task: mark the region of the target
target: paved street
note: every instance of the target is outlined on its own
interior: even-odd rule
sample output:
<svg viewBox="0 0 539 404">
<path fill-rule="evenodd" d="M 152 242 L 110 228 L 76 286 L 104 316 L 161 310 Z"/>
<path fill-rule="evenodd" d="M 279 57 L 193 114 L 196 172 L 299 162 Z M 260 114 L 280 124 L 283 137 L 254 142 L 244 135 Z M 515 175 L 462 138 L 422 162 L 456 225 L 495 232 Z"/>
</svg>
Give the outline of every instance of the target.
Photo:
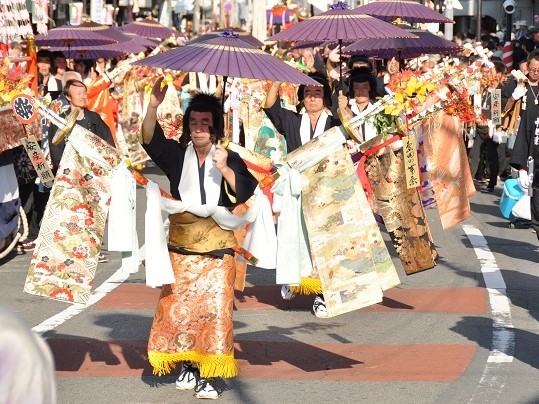
<svg viewBox="0 0 539 404">
<path fill-rule="evenodd" d="M 236 353 L 240 366 L 240 376 L 220 384 L 225 390 L 219 401 L 223 403 L 327 403 L 535 403 L 539 402 L 539 278 L 537 239 L 531 229 L 511 229 L 497 208 L 503 187 L 500 181 L 495 194 L 479 193 L 471 199 L 473 217 L 450 230 L 442 230 L 436 210 L 426 211 L 440 257 L 435 268 L 409 276 L 405 275 L 387 235 L 383 233 L 402 281 L 401 285 L 385 292 L 383 303 L 329 319 L 318 319 L 311 313 L 312 299 L 300 296 L 290 301 L 282 301 L 273 271 L 249 268 L 245 291 L 236 293 L 235 331 Z M 22 290 L 31 255 L 12 255 L 0 262 L 0 303 L 12 309 L 47 339 L 56 359 L 59 403 L 155 403 L 200 402 L 189 392 L 175 390 L 173 376 L 159 378 L 152 375 L 146 359 L 146 343 L 159 291 L 144 286 L 144 267 L 131 277 L 122 274 L 120 253 L 105 252 L 110 261 L 99 266 L 95 284 L 94 304 L 80 310 L 66 304 L 25 294 Z M 139 238 L 143 244 L 144 189 L 138 189 Z M 166 179 L 153 168 L 144 172 L 166 189 Z"/>
</svg>

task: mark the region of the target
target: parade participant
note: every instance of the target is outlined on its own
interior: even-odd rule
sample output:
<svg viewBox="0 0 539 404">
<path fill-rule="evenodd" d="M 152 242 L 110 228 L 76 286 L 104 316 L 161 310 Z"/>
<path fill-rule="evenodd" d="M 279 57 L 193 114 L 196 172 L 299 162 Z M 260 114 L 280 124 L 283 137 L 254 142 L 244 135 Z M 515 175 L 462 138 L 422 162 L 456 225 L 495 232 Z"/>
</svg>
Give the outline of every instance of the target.
<svg viewBox="0 0 539 404">
<path fill-rule="evenodd" d="M 526 192 L 530 186 L 533 191 L 530 204 L 532 225 L 539 240 L 539 126 L 539 58 L 539 50 L 535 50 L 529 54 L 527 67 L 528 71 L 528 82 L 523 85 L 516 86 L 525 89 L 523 97 L 523 105 L 520 123 L 511 159 L 511 166 L 519 171 L 518 182 L 521 188 Z M 533 172 L 528 172 L 528 157 L 534 158 Z M 530 181 L 530 175 L 534 175 L 532 181 Z"/>
<path fill-rule="evenodd" d="M 56 79 L 62 80 L 64 73 L 68 71 L 67 66 L 67 60 L 65 56 L 62 52 L 58 51 L 54 51 L 56 52 L 53 52 L 53 56 L 54 74 Z"/>
<path fill-rule="evenodd" d="M 109 128 L 106 123 L 102 120 L 98 114 L 87 109 L 88 98 L 86 85 L 80 81 L 75 79 L 71 79 L 67 81 L 62 93 L 69 102 L 70 108 L 65 112 L 68 116 L 73 108 L 79 108 L 80 112 L 77 118 L 77 124 L 81 126 L 100 137 L 114 147 L 114 142 Z M 51 144 L 50 147 L 52 164 L 54 173 L 60 162 L 65 146 L 65 140 L 56 145 Z M 49 139 L 53 139 L 58 128 L 53 125 L 49 131 Z"/>
<path fill-rule="evenodd" d="M 165 138 L 162 127 L 157 123 L 157 108 L 163 102 L 168 85 L 161 88 L 162 78 L 154 84 L 145 118 L 142 123 L 143 146 L 153 160 L 166 174 L 170 182 L 170 192 L 173 197 L 189 205 L 188 211 L 170 215 L 169 252 L 176 283 L 163 286 L 150 333 L 148 345 L 148 356 L 156 374 L 166 374 L 180 362 L 182 366 L 175 387 L 182 390 L 195 389 L 196 398 L 217 398 L 220 393 L 214 378 L 228 378 L 236 376 L 238 369 L 233 350 L 233 307 L 235 268 L 232 248 L 238 245 L 232 230 L 225 230 L 214 216 L 203 217 L 190 212 L 195 209 L 228 207 L 247 201 L 254 193 L 257 183 L 238 154 L 227 150 L 219 144 L 219 139 L 216 131 L 223 127 L 222 107 L 216 97 L 202 93 L 194 96 L 183 118 L 183 131 L 179 142 Z"/>
<path fill-rule="evenodd" d="M 482 86 L 480 98 L 481 115 L 476 124 L 475 139 L 472 148 L 469 153 L 469 159 L 471 172 L 472 176 L 475 176 L 480 166 L 482 155 L 484 149 L 489 167 L 489 176 L 487 186 L 482 191 L 488 193 L 492 193 L 497 183 L 499 171 L 498 143 L 494 141 L 493 136 L 497 126 L 492 123 L 491 116 L 491 98 L 494 91 L 502 88 L 501 82 L 505 75 L 505 65 L 502 61 L 494 60 L 494 67 L 490 68 L 486 65 L 481 66 L 482 80 L 481 78 Z M 478 174 L 482 177 L 481 173 Z"/>
<path fill-rule="evenodd" d="M 330 128 L 341 124 L 339 120 L 331 115 L 329 108 L 331 107 L 331 92 L 326 77 L 314 74 L 309 76 L 321 84 L 321 86 L 309 86 L 301 85 L 298 90 L 298 98 L 300 102 L 300 113 L 283 108 L 279 95 L 280 82 L 273 82 L 267 94 L 264 111 L 279 133 L 286 138 L 288 152 L 292 152 L 313 138 L 318 136 Z M 302 282 L 306 282 L 309 286 L 302 285 L 290 287 L 286 285 L 282 287 L 281 294 L 284 299 L 291 299 L 297 293 L 317 294 L 313 306 L 313 312 L 318 317 L 327 317 L 327 312 L 319 278 L 302 278 Z"/>
<path fill-rule="evenodd" d="M 86 108 L 88 102 L 87 89 L 83 82 L 69 77 L 80 77 L 79 72 L 69 71 L 64 73 L 63 80 L 68 79 L 65 83 L 62 96 L 65 103 L 66 99 L 70 106 L 65 112 L 60 114 L 66 116 L 70 114 L 72 108 L 80 108 L 80 112 L 77 120 L 77 124 L 87 129 L 91 132 L 100 137 L 114 147 L 114 141 L 110 130 L 107 125 L 96 112 L 91 111 Z M 58 129 L 55 125 L 51 125 L 48 132 L 50 152 L 52 164 L 51 170 L 55 173 L 60 163 L 65 147 L 65 140 L 55 145 L 51 142 Z M 98 263 L 104 263 L 108 261 L 107 257 L 101 252 L 97 257 Z"/>
<path fill-rule="evenodd" d="M 328 129 L 334 126 L 339 126 L 341 122 L 330 114 L 331 100 L 331 91 L 327 79 L 323 76 L 311 73 L 310 77 L 319 82 L 322 86 L 307 86 L 301 85 L 298 90 L 299 109 L 299 113 L 287 109 L 282 106 L 279 94 L 279 88 L 282 82 L 273 82 L 269 90 L 266 98 L 264 110 L 266 114 L 276 128 L 286 139 L 288 152 L 291 152 Z"/>
<path fill-rule="evenodd" d="M 348 95 L 340 94 L 338 99 L 339 105 L 339 109 L 346 121 L 350 120 L 353 116 L 357 116 L 361 113 L 368 113 L 373 107 L 377 92 L 377 86 L 376 79 L 372 74 L 369 68 L 364 67 L 355 68 L 350 71 L 349 82 L 350 89 Z M 361 127 L 364 141 L 371 139 L 377 135 L 377 131 L 374 125 L 369 122 L 364 122 Z"/>
<path fill-rule="evenodd" d="M 48 201 L 50 188 L 42 184 L 38 178 L 35 184 L 28 183 L 23 188 L 23 196 L 26 197 L 28 188 L 32 187 L 31 197 L 28 197 L 25 204 L 25 211 L 29 220 L 29 233 L 27 239 L 24 243 L 19 243 L 18 248 L 20 252 L 32 251 L 35 247 L 35 240 L 38 235 L 42 218 Z M 52 68 L 53 54 L 48 50 L 40 50 L 37 54 L 38 80 L 38 91 L 40 97 L 50 96 L 52 100 L 56 100 L 62 91 L 62 86 L 61 81 L 54 77 L 52 73 Z M 44 139 L 40 143 L 46 156 L 48 152 L 48 145 Z M 43 133 L 47 133 L 48 129 L 48 125 L 44 119 L 42 129 Z"/>
<path fill-rule="evenodd" d="M 62 91 L 61 81 L 53 76 L 51 71 L 53 58 L 52 52 L 45 50 L 40 50 L 37 54 L 38 80 L 38 86 L 39 96 L 44 96 L 49 94 L 54 101 L 61 93 Z"/>
</svg>

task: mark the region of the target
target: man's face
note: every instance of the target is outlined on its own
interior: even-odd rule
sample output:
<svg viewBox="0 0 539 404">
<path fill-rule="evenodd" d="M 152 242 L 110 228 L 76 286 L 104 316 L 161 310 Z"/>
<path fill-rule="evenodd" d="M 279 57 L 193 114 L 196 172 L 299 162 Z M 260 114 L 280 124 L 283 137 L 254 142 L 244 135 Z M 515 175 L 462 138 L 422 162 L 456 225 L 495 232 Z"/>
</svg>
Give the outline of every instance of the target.
<svg viewBox="0 0 539 404">
<path fill-rule="evenodd" d="M 369 101 L 370 87 L 370 85 L 368 81 L 364 81 L 366 82 L 354 82 L 352 87 L 353 91 L 354 97 L 357 103 L 364 103 Z"/>
<path fill-rule="evenodd" d="M 75 63 L 74 68 L 75 71 L 79 73 L 83 76 L 85 75 L 85 69 L 86 71 L 85 64 L 83 63 Z"/>
<path fill-rule="evenodd" d="M 50 74 L 51 64 L 51 60 L 47 57 L 39 57 L 37 60 L 38 72 L 44 76 L 48 76 Z"/>
<path fill-rule="evenodd" d="M 68 91 L 67 99 L 70 103 L 71 107 L 75 107 L 82 108 L 86 107 L 87 103 L 88 103 L 86 86 L 80 85 L 71 85 Z"/>
<path fill-rule="evenodd" d="M 190 115 L 189 124 L 189 128 L 191 135 L 191 139 L 195 148 L 200 147 L 204 147 L 211 143 L 211 138 L 210 128 L 213 122 L 213 117 L 211 112 L 205 112 L 191 111 Z"/>
<path fill-rule="evenodd" d="M 322 86 L 306 86 L 304 89 L 304 105 L 307 112 L 317 112 L 322 110 L 324 106 L 323 101 L 324 90 Z"/>
<path fill-rule="evenodd" d="M 537 82 L 539 79 L 539 60 L 533 59 L 531 59 L 528 63 L 528 77 L 531 82 Z"/>
<path fill-rule="evenodd" d="M 54 63 L 56 67 L 59 72 L 65 72 L 65 71 L 67 67 L 67 62 L 65 58 L 60 57 L 56 57 L 54 61 Z"/>
</svg>

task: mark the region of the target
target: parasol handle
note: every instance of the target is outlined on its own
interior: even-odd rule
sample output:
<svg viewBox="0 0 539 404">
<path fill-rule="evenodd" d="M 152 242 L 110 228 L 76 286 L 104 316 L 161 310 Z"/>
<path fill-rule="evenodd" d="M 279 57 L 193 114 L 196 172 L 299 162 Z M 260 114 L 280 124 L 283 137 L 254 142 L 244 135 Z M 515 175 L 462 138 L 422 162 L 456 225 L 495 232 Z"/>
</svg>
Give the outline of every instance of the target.
<svg viewBox="0 0 539 404">
<path fill-rule="evenodd" d="M 340 87 L 342 90 L 343 86 L 343 81 L 342 62 L 342 39 L 340 39 L 338 40 L 339 52 L 339 81 Z"/>
</svg>

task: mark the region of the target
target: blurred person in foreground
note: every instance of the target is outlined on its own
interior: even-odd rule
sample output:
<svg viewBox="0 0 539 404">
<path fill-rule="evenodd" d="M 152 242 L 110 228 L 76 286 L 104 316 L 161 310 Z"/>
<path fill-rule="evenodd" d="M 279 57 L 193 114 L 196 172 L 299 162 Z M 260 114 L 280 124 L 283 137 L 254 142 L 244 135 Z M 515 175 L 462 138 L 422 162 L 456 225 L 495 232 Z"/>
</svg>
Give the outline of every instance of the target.
<svg viewBox="0 0 539 404">
<path fill-rule="evenodd" d="M 42 337 L 36 334 L 18 317 L 5 307 L 0 305 L 0 403 L 35 404 L 56 404 L 56 384 L 54 370 L 54 361 L 50 349 Z"/>
</svg>

